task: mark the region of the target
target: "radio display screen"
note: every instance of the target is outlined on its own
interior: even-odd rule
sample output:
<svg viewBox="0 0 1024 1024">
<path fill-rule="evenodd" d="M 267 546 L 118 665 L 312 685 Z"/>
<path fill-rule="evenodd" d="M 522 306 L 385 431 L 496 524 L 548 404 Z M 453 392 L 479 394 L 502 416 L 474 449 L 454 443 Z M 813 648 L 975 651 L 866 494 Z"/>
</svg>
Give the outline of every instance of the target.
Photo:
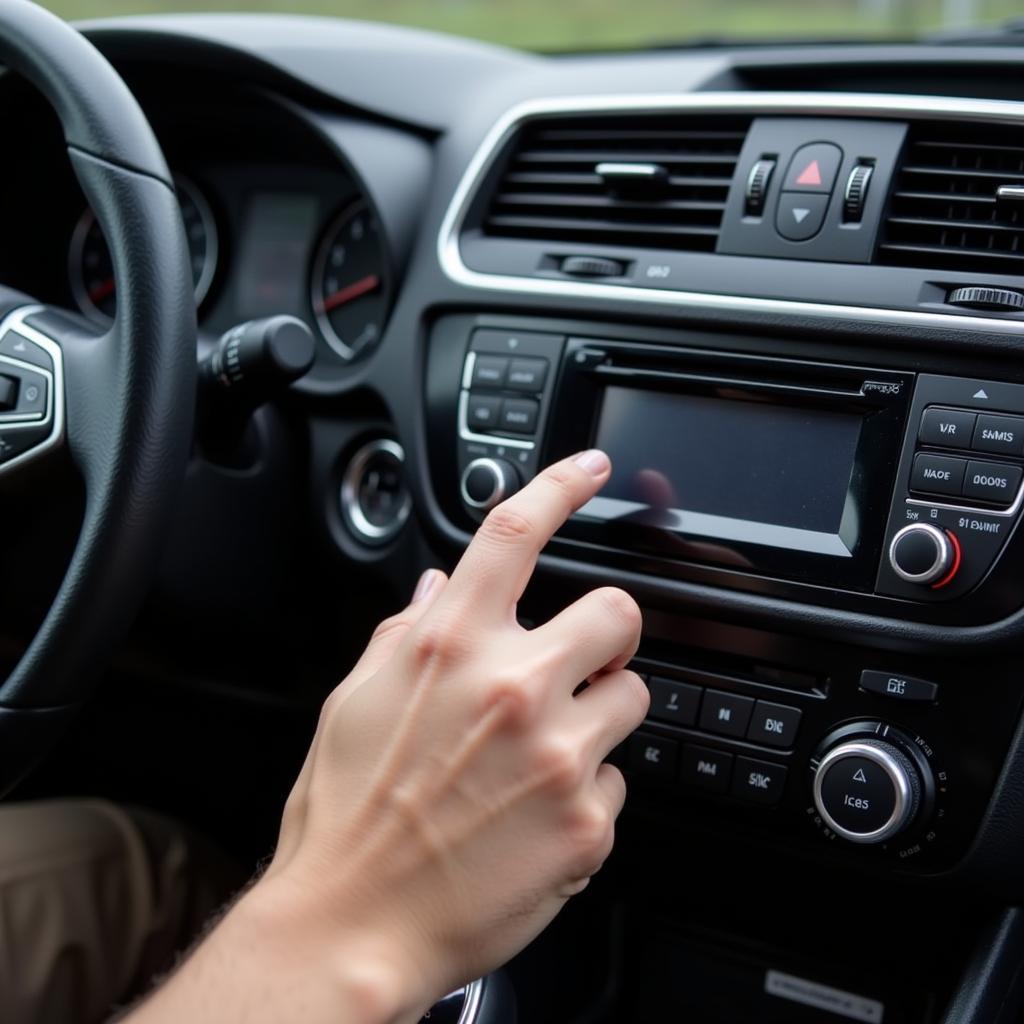
<svg viewBox="0 0 1024 1024">
<path fill-rule="evenodd" d="M 848 558 L 858 543 L 858 511 L 851 487 L 864 418 L 856 412 L 615 386 L 605 388 L 597 423 L 595 445 L 608 453 L 613 463 L 612 477 L 600 495 L 583 507 L 580 514 L 610 523 L 621 522 L 667 530 L 680 535 L 745 542 Z"/>
</svg>

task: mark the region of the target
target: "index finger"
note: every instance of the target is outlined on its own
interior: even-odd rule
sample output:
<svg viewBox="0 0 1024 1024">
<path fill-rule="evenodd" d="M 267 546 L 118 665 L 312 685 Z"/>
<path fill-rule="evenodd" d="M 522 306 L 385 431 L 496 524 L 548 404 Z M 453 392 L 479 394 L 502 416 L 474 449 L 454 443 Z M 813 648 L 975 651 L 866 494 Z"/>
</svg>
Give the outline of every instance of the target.
<svg viewBox="0 0 1024 1024">
<path fill-rule="evenodd" d="M 588 450 L 549 466 L 520 491 L 490 511 L 452 575 L 442 600 L 462 602 L 476 614 L 507 617 L 514 609 L 534 570 L 539 553 L 569 516 L 593 497 L 609 478 L 612 467 L 608 455 L 598 450 Z"/>
</svg>

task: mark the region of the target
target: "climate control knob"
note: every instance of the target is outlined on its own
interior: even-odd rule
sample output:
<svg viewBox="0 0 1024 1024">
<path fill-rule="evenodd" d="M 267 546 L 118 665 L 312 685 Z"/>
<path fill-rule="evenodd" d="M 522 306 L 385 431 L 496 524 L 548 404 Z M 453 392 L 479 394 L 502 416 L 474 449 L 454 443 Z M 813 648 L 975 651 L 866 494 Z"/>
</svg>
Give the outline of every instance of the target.
<svg viewBox="0 0 1024 1024">
<path fill-rule="evenodd" d="M 908 756 L 892 743 L 872 738 L 846 740 L 828 750 L 820 760 L 814 777 L 813 794 L 817 810 L 826 825 L 838 835 L 853 843 L 870 844 L 883 843 L 907 828 L 914 820 L 921 806 L 923 783 L 920 773 Z"/>
<path fill-rule="evenodd" d="M 895 534 L 889 548 L 889 560 L 894 571 L 902 580 L 921 585 L 934 585 L 948 582 L 959 568 L 959 543 L 952 533 L 930 524 L 916 523 L 904 527 Z"/>
<path fill-rule="evenodd" d="M 521 480 L 518 472 L 514 465 L 503 459 L 487 457 L 482 457 L 474 460 L 468 464 L 462 475 L 460 486 L 461 497 L 465 504 L 474 509 L 485 511 L 489 510 L 520 488 Z"/>
</svg>

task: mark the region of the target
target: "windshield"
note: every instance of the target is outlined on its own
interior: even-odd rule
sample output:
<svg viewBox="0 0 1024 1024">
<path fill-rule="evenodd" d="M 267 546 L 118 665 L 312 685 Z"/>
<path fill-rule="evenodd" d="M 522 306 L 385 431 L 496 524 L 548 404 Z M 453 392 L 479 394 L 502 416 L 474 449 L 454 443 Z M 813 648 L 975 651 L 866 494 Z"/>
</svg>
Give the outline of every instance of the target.
<svg viewBox="0 0 1024 1024">
<path fill-rule="evenodd" d="M 682 44 L 689 40 L 736 39 L 746 42 L 776 39 L 904 38 L 932 31 L 999 23 L 1021 13 L 1019 0 L 365 0 L 363 0 L 43 0 L 45 5 L 68 20 L 139 13 L 213 11 L 273 11 L 338 16 L 427 28 L 527 49 L 547 51 L 577 51 Z"/>
</svg>

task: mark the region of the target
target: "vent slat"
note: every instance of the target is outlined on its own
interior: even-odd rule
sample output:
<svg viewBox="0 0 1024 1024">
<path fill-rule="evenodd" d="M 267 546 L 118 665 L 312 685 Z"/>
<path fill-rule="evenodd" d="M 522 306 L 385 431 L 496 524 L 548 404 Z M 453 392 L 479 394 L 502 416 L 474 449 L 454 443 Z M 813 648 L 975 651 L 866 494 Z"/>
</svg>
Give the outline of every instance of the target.
<svg viewBox="0 0 1024 1024">
<path fill-rule="evenodd" d="M 896 177 L 878 250 L 880 262 L 901 266 L 1010 274 L 1024 273 L 1024 210 L 996 198 L 999 185 L 1024 183 L 1024 130 L 1004 125 L 920 124 L 912 127 Z"/>
<path fill-rule="evenodd" d="M 737 161 L 750 124 L 749 118 L 694 117 L 653 115 L 585 115 L 539 120 L 524 127 L 514 144 L 501 178 L 493 184 L 482 225 L 485 234 L 495 237 L 530 238 L 547 242 L 589 242 L 690 251 L 714 251 Z M 665 169 L 658 181 L 608 183 L 594 171 L 598 164 L 607 162 L 657 164 Z"/>
</svg>

